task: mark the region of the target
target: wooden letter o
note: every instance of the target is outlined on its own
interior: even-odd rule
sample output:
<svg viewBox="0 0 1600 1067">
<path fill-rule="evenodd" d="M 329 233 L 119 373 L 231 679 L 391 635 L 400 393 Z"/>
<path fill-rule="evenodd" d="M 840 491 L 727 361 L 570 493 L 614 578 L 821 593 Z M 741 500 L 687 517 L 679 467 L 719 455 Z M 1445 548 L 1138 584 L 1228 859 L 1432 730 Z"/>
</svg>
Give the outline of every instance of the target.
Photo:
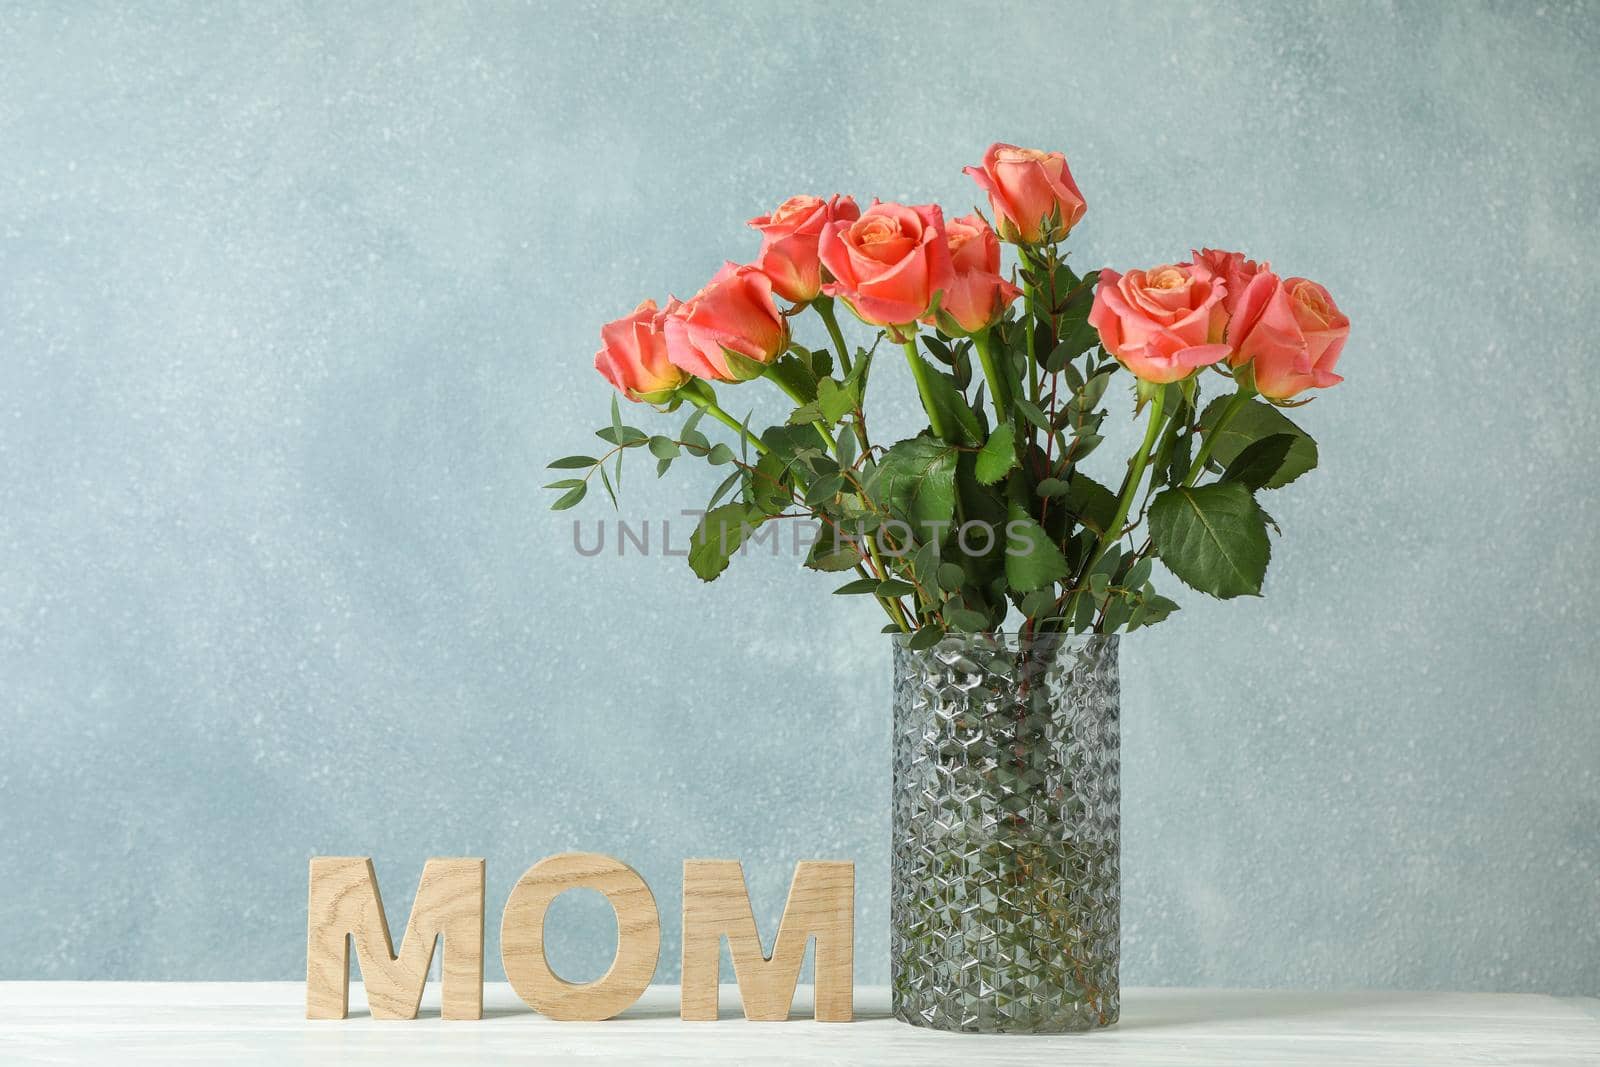
<svg viewBox="0 0 1600 1067">
<path fill-rule="evenodd" d="M 545 858 L 523 874 L 511 891 L 502 916 L 501 947 L 503 969 L 513 990 L 532 1008 L 553 1019 L 569 1021 L 597 1021 L 612 1018 L 637 1001 L 652 980 L 659 955 L 660 929 L 657 906 L 649 887 L 637 872 L 618 860 L 601 854 L 572 852 Z M 595 889 L 606 896 L 616 915 L 618 934 L 615 956 L 607 972 L 594 982 L 577 984 L 564 981 L 551 970 L 544 949 L 544 923 L 549 904 L 563 892 L 575 888 Z"/>
</svg>

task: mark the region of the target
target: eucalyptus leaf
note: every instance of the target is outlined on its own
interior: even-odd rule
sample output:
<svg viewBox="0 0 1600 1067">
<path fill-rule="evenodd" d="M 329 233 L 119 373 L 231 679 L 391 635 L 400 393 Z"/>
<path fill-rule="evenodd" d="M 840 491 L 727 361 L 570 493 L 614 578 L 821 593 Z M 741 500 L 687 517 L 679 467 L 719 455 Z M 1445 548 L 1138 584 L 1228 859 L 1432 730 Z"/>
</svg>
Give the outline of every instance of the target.
<svg viewBox="0 0 1600 1067">
<path fill-rule="evenodd" d="M 982 613 L 967 608 L 957 607 L 950 607 L 943 612 L 944 618 L 953 626 L 962 631 L 972 633 L 982 632 L 988 628 L 988 617 Z"/>
<path fill-rule="evenodd" d="M 1019 396 L 1015 398 L 1013 402 L 1016 409 L 1033 425 L 1046 433 L 1052 432 L 1052 426 L 1050 421 L 1040 409 L 1029 401 Z"/>
<path fill-rule="evenodd" d="M 1070 486 L 1068 482 L 1057 478 L 1047 478 L 1040 481 L 1035 488 L 1035 492 L 1041 497 L 1049 498 L 1065 496 L 1070 492 Z"/>
<path fill-rule="evenodd" d="M 823 523 L 817 541 L 812 547 L 805 562 L 805 567 L 822 572 L 838 572 L 848 570 L 856 566 L 863 557 L 859 543 L 849 538 L 841 536 L 831 524 Z M 868 579 L 875 585 L 876 579 Z"/>
<path fill-rule="evenodd" d="M 610 444 L 626 447 L 647 440 L 649 435 L 637 427 L 620 425 L 605 427 L 596 431 L 595 435 Z"/>
<path fill-rule="evenodd" d="M 833 591 L 835 595 L 850 595 L 875 594 L 879 584 L 878 579 L 868 578 L 860 578 L 849 582 Z"/>
<path fill-rule="evenodd" d="M 581 482 L 566 492 L 551 505 L 551 510 L 557 511 L 571 508 L 584 499 L 587 491 L 587 483 Z"/>
</svg>

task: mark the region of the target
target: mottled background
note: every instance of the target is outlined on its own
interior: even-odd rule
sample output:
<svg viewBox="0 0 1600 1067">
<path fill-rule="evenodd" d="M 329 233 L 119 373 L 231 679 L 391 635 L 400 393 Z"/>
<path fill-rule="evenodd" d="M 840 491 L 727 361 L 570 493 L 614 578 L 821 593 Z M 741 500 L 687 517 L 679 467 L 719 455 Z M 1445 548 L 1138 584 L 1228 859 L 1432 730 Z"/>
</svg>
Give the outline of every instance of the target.
<svg viewBox="0 0 1600 1067">
<path fill-rule="evenodd" d="M 1125 643 L 1125 982 L 1600 992 L 1600 680 L 1595 313 L 1600 11 L 1594 4 L 1307 2 L 1179 6 L 619 4 L 4 4 L 0 13 L 0 908 L 2 978 L 291 978 L 302 973 L 306 859 L 314 853 L 373 854 L 398 924 L 426 856 L 487 856 L 492 932 L 509 885 L 532 860 L 571 847 L 616 853 L 647 875 L 665 914 L 661 979 L 676 976 L 678 867 L 685 856 L 742 857 L 764 918 L 777 914 L 795 858 L 852 857 L 859 863 L 859 979 L 886 980 L 889 655 L 871 604 L 837 598 L 791 558 L 740 560 L 716 587 L 700 586 L 679 559 L 576 555 L 571 524 L 610 517 L 601 501 L 551 515 L 544 462 L 591 446 L 609 395 L 589 366 L 599 324 L 647 296 L 691 293 L 725 257 L 753 254 L 745 220 L 799 190 L 972 205 L 963 167 L 993 139 L 1064 148 L 1092 207 L 1074 242 L 1084 265 L 1158 263 L 1201 243 L 1241 248 L 1326 283 L 1356 322 L 1342 386 L 1303 411 L 1325 464 L 1270 502 L 1283 528 L 1263 601 L 1203 602 Z M 716 476 L 684 462 L 659 484 L 641 462 L 627 476 L 624 516 L 655 521 L 703 501 Z M 554 919 L 558 966 L 582 979 L 609 959 L 609 909 L 573 896 Z M 877 377 L 883 432 L 911 428 L 910 389 L 890 361 Z M 731 406 L 779 413 L 763 385 L 728 394 Z"/>
</svg>

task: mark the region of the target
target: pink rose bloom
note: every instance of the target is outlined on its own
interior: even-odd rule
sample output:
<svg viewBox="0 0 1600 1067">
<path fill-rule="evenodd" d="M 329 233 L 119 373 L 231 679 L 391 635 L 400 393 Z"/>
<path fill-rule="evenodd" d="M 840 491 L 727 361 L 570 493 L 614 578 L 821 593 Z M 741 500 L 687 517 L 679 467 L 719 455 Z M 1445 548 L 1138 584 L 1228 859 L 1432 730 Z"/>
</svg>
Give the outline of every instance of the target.
<svg viewBox="0 0 1600 1067">
<path fill-rule="evenodd" d="M 1157 385 L 1182 380 L 1198 368 L 1218 362 L 1229 355 L 1229 347 L 1221 342 L 1227 318 L 1222 305 L 1226 286 L 1204 265 L 1185 263 L 1127 272 L 1124 276 L 1110 269 L 1102 270 L 1088 321 L 1098 330 L 1104 347 L 1139 378 Z"/>
<path fill-rule="evenodd" d="M 825 225 L 836 220 L 856 220 L 861 212 L 851 197 L 836 195 L 827 202 L 816 196 L 801 195 L 788 198 L 772 214 L 751 219 L 748 224 L 762 233 L 762 245 L 755 264 L 771 279 L 774 291 L 780 296 L 797 304 L 809 303 L 821 292 L 821 267 L 818 255 L 818 241 Z"/>
<path fill-rule="evenodd" d="M 996 143 L 986 151 L 981 167 L 963 168 L 988 195 L 1001 236 L 1012 243 L 1037 244 L 1064 238 L 1086 212 L 1086 203 L 1074 181 L 1063 154 Z"/>
<path fill-rule="evenodd" d="M 1270 265 L 1265 262 L 1259 263 L 1246 259 L 1243 253 L 1208 249 L 1193 252 L 1193 262 L 1203 265 L 1222 280 L 1225 286 L 1224 309 L 1231 317 L 1250 280 L 1260 271 L 1270 271 Z"/>
<path fill-rule="evenodd" d="M 954 279 L 942 213 L 937 205 L 908 206 L 875 201 L 856 221 L 837 220 L 825 226 L 819 245 L 819 259 L 835 280 L 822 286 L 826 295 L 844 298 L 860 318 L 869 323 L 893 328 L 913 323 L 928 313 L 935 294 L 948 291 Z"/>
<path fill-rule="evenodd" d="M 1000 246 L 996 234 L 979 214 L 974 214 L 946 222 L 947 244 L 954 273 L 954 280 L 941 299 L 936 315 L 926 317 L 924 321 L 954 335 L 973 334 L 993 324 L 1022 291 L 1000 274 Z"/>
<path fill-rule="evenodd" d="M 601 330 L 602 348 L 596 353 L 595 368 L 629 400 L 662 403 L 688 380 L 688 376 L 669 360 L 663 321 L 675 305 L 664 311 L 659 309 L 653 300 L 645 300 L 629 315 L 607 324 Z"/>
<path fill-rule="evenodd" d="M 727 263 L 693 298 L 672 308 L 666 315 L 665 328 L 668 358 L 675 366 L 698 378 L 736 383 L 758 377 L 788 345 L 788 327 L 773 301 L 771 280 L 756 266 Z"/>
<path fill-rule="evenodd" d="M 1349 321 L 1322 286 L 1301 277 L 1283 281 L 1264 268 L 1248 284 L 1227 327 L 1227 341 L 1233 350 L 1228 361 L 1236 367 L 1252 363 L 1257 392 L 1271 399 L 1288 400 L 1308 388 L 1327 388 L 1344 380 L 1333 371 L 1349 332 Z"/>
</svg>

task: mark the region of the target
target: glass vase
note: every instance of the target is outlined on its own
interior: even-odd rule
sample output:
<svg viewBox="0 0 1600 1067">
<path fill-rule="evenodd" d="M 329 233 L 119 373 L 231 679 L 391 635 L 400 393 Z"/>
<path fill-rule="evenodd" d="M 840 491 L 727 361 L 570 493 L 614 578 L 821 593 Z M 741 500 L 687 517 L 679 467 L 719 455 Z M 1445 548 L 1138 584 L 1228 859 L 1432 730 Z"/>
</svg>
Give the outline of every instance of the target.
<svg viewBox="0 0 1600 1067">
<path fill-rule="evenodd" d="M 1118 1020 L 1120 955 L 1118 637 L 1101 635 L 1039 636 L 978 634 L 947 637 L 928 649 L 911 650 L 902 636 L 894 638 L 893 831 L 891 910 L 892 1010 L 900 1021 L 935 1029 L 987 1033 L 1050 1033 L 1106 1027 Z"/>
</svg>

